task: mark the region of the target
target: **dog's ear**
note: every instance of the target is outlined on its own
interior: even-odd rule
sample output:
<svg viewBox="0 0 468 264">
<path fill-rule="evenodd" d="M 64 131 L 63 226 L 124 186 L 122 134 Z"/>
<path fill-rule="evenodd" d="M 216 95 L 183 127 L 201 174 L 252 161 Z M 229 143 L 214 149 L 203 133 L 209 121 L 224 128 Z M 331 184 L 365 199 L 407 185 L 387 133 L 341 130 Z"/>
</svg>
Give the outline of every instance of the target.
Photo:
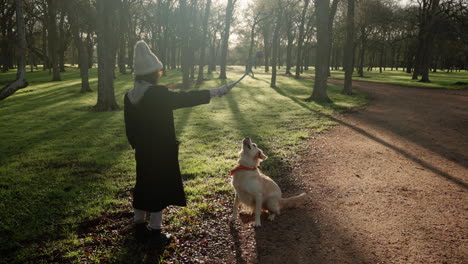
<svg viewBox="0 0 468 264">
<path fill-rule="evenodd" d="M 258 157 L 259 158 L 262 160 L 266 160 L 268 157 L 264 154 L 262 150 L 259 150 Z"/>
</svg>

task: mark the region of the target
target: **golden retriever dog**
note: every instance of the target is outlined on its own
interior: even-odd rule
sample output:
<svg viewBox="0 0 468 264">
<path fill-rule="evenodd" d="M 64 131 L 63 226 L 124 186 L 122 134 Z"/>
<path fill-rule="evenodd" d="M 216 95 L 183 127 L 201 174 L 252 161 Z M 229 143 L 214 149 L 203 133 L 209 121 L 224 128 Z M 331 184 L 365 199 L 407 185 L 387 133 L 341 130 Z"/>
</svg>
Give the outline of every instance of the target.
<svg viewBox="0 0 468 264">
<path fill-rule="evenodd" d="M 238 166 L 231 170 L 232 180 L 232 185 L 236 192 L 232 218 L 229 218 L 231 222 L 237 219 L 239 205 L 243 205 L 255 213 L 255 227 L 261 227 L 261 222 L 260 217 L 263 209 L 270 213 L 268 220 L 273 221 L 276 215 L 280 215 L 281 209 L 298 206 L 306 197 L 305 193 L 289 198 L 282 198 L 281 188 L 269 177 L 261 173 L 258 167 L 261 162 L 267 159 L 267 157 L 262 150 L 258 148 L 256 144 L 252 142 L 250 138 L 246 137 L 242 143 L 242 148 L 238 162 Z"/>
</svg>

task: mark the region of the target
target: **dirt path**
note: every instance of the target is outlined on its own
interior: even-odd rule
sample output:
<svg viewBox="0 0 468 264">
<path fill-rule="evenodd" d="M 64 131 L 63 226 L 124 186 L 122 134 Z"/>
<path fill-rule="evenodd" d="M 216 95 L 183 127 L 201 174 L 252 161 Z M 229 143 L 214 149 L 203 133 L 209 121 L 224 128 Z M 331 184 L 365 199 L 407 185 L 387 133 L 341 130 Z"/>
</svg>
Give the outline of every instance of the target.
<svg viewBox="0 0 468 264">
<path fill-rule="evenodd" d="M 248 221 L 238 222 L 230 230 L 236 253 L 227 262 L 236 263 L 466 263 L 468 254 L 468 91 L 439 90 L 402 87 L 393 85 L 355 81 L 354 86 L 370 96 L 370 104 L 364 108 L 335 118 L 339 125 L 309 141 L 310 150 L 289 177 L 288 182 L 280 182 L 287 196 L 306 190 L 310 191 L 310 200 L 302 208 L 286 211 L 273 222 L 263 221 L 263 227 L 254 230 Z M 338 80 L 330 81 L 334 83 L 342 83 Z"/>
</svg>

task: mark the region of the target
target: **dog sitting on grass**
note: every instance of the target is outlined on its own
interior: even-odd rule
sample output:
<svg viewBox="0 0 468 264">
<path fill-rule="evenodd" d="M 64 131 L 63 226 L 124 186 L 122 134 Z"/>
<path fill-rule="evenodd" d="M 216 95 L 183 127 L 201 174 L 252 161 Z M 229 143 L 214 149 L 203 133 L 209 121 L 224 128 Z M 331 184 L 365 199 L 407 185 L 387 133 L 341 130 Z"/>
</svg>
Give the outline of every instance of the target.
<svg viewBox="0 0 468 264">
<path fill-rule="evenodd" d="M 298 205 L 307 198 L 305 193 L 289 198 L 282 198 L 281 188 L 269 177 L 261 173 L 258 167 L 261 162 L 267 159 L 267 157 L 262 150 L 258 148 L 256 144 L 252 142 L 250 138 L 246 137 L 243 141 L 238 162 L 238 166 L 231 170 L 232 184 L 236 193 L 232 217 L 230 221 L 236 220 L 239 206 L 243 205 L 255 213 L 255 227 L 261 227 L 261 222 L 260 218 L 262 210 L 267 210 L 270 214 L 268 218 L 272 222 L 276 215 L 280 215 L 281 209 L 299 206 Z"/>
</svg>

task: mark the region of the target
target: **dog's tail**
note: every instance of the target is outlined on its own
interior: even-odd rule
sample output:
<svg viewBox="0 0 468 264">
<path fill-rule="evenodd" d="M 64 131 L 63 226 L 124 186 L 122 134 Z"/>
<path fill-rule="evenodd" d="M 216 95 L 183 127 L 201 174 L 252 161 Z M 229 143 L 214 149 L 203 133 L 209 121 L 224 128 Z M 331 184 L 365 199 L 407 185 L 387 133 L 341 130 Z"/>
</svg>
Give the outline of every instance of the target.
<svg viewBox="0 0 468 264">
<path fill-rule="evenodd" d="M 280 201 L 280 205 L 282 209 L 287 208 L 293 208 L 298 206 L 303 203 L 306 197 L 307 197 L 306 193 L 302 193 L 302 194 L 295 196 L 287 198 L 282 198 Z"/>
</svg>

